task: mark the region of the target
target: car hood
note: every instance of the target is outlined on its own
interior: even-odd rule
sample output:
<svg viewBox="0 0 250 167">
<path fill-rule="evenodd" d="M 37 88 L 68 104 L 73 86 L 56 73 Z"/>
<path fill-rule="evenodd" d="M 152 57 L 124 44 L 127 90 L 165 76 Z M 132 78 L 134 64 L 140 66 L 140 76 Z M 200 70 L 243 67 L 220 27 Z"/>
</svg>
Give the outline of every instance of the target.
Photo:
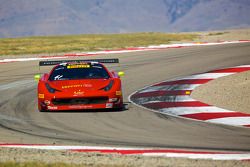
<svg viewBox="0 0 250 167">
<path fill-rule="evenodd" d="M 79 90 L 85 91 L 88 90 L 98 90 L 108 85 L 110 81 L 110 79 L 91 79 L 87 80 L 67 80 L 53 81 L 49 82 L 49 84 L 52 88 L 65 92 Z"/>
</svg>

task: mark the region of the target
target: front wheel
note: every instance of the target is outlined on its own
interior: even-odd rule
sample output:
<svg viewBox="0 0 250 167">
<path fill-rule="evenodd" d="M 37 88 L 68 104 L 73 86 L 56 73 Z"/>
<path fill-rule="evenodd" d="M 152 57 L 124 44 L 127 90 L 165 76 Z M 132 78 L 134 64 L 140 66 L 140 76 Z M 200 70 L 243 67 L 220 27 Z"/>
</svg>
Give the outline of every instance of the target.
<svg viewBox="0 0 250 167">
<path fill-rule="evenodd" d="M 38 105 L 38 111 L 41 112 L 47 112 L 49 110 L 43 109 L 45 108 L 40 105 Z"/>
</svg>

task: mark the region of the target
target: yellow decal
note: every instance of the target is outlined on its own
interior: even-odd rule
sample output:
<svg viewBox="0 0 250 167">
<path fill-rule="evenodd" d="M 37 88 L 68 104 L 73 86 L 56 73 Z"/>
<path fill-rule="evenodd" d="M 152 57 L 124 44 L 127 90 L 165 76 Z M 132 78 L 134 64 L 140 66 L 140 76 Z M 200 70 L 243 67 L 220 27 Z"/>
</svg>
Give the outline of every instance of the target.
<svg viewBox="0 0 250 167">
<path fill-rule="evenodd" d="M 68 85 L 62 86 L 62 89 L 77 88 L 80 87 L 92 87 L 92 85 L 90 84 L 79 84 L 77 85 Z"/>
<path fill-rule="evenodd" d="M 44 99 L 44 94 L 38 94 L 38 98 Z"/>
<path fill-rule="evenodd" d="M 77 95 L 83 95 L 84 93 L 85 92 L 81 92 L 80 90 L 78 91 L 74 91 L 74 94 Z"/>
<path fill-rule="evenodd" d="M 188 95 L 190 95 L 192 93 L 189 91 L 184 92 Z"/>
<path fill-rule="evenodd" d="M 116 91 L 116 95 L 119 96 L 123 95 L 122 94 L 122 92 L 120 91 Z"/>
<path fill-rule="evenodd" d="M 68 69 L 83 68 L 90 68 L 90 65 L 88 64 L 79 64 L 75 65 L 68 65 L 67 68 Z"/>
</svg>

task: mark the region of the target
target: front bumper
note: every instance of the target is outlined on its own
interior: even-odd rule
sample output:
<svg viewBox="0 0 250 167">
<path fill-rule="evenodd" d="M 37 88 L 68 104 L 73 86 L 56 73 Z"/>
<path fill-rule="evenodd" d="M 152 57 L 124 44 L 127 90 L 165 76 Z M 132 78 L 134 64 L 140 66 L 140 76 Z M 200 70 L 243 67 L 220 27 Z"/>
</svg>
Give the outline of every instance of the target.
<svg viewBox="0 0 250 167">
<path fill-rule="evenodd" d="M 84 110 L 99 109 L 118 108 L 122 108 L 123 104 L 122 96 L 112 95 L 108 96 L 94 96 L 74 97 L 57 97 L 55 96 L 51 97 L 46 95 L 43 99 L 39 98 L 38 99 L 38 109 L 41 111 L 54 111 L 73 110 Z"/>
</svg>

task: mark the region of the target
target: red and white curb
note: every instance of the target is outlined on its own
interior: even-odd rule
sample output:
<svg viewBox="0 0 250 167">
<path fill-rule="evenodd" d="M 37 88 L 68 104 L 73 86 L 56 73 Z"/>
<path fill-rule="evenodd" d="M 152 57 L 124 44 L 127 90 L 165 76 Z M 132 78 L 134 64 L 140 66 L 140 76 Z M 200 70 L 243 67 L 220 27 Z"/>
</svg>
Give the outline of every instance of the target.
<svg viewBox="0 0 250 167">
<path fill-rule="evenodd" d="M 250 70 L 250 65 L 243 65 L 245 66 L 240 66 L 223 69 L 216 70 L 212 71 L 206 73 L 193 75 L 172 80 L 165 81 L 142 89 L 134 93 L 129 97 L 129 101 L 136 105 L 158 112 L 169 115 L 174 116 L 213 123 L 223 124 L 237 126 L 246 127 L 250 127 L 250 114 L 243 113 L 224 109 L 220 108 L 201 102 L 191 98 L 191 93 L 195 88 L 212 80 L 237 73 L 246 71 Z"/>
<path fill-rule="evenodd" d="M 230 44 L 242 43 L 246 43 L 250 42 L 250 40 L 240 40 L 236 41 L 229 41 L 211 42 L 212 43 L 204 42 L 187 43 L 175 44 L 167 44 L 157 45 L 153 45 L 146 47 L 136 47 L 123 49 L 113 50 L 107 50 L 94 52 L 78 53 L 61 55 L 51 56 L 41 56 L 25 58 L 18 58 L 4 59 L 0 59 L 0 64 L 5 63 L 17 62 L 21 62 L 43 60 L 58 59 L 62 59 L 75 57 L 90 56 L 98 55 L 113 54 L 125 53 L 143 51 L 148 51 L 165 49 L 174 48 L 190 47 L 195 46 L 202 46 Z"/>
<path fill-rule="evenodd" d="M 113 147 L 107 147 L 85 146 L 60 146 L 52 145 L 20 144 L 0 144 L 0 147 L 15 148 L 32 149 L 53 150 L 63 150 L 75 152 L 83 152 L 87 153 L 96 152 L 106 154 L 110 154 L 131 155 L 154 156 L 183 158 L 198 159 L 202 159 L 223 160 L 250 160 L 250 152 L 236 152 L 214 151 L 195 151 L 180 149 L 159 149 L 139 148 L 135 148 Z"/>
</svg>

